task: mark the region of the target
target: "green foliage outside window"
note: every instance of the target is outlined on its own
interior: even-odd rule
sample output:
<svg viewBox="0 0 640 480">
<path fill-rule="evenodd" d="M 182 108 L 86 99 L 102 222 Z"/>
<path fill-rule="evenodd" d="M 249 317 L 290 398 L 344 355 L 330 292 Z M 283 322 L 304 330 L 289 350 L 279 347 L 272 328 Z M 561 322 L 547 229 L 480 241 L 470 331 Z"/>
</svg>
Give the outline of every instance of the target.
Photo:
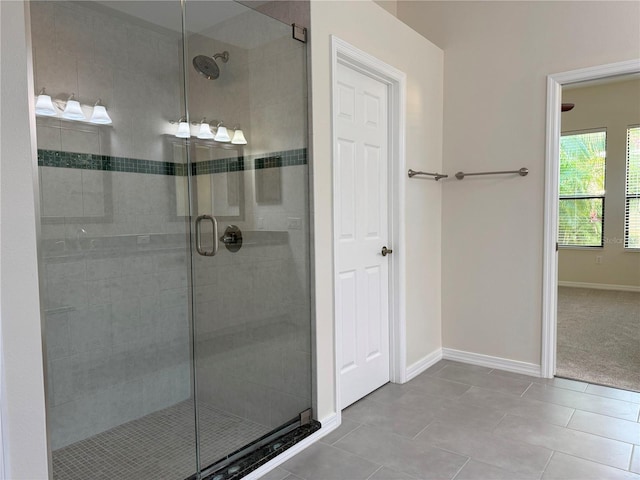
<svg viewBox="0 0 640 480">
<path fill-rule="evenodd" d="M 630 127 L 627 131 L 627 151 L 626 174 L 626 186 L 625 197 L 626 201 L 625 212 L 625 248 L 631 248 L 640 249 L 640 126 Z"/>
<path fill-rule="evenodd" d="M 560 192 L 559 211 L 559 245 L 566 246 L 600 247 L 603 243 L 604 205 L 605 182 L 606 140 L 606 131 L 593 132 L 563 135 L 560 142 L 560 167 L 559 188 Z"/>
</svg>

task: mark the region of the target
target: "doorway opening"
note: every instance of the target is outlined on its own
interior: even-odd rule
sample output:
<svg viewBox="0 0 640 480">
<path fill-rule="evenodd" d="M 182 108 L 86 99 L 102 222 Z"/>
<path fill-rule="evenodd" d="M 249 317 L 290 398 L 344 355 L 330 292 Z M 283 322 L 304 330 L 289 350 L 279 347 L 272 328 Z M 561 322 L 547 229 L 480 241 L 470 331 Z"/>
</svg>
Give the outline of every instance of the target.
<svg viewBox="0 0 640 480">
<path fill-rule="evenodd" d="M 561 115 L 559 224 L 558 241 L 558 330 L 556 375 L 588 382 L 640 391 L 640 330 L 637 326 L 640 315 L 640 267 L 638 221 L 637 187 L 640 129 L 640 81 L 637 75 L 622 75 L 611 78 L 563 86 L 563 104 L 575 105 L 573 109 Z"/>
</svg>

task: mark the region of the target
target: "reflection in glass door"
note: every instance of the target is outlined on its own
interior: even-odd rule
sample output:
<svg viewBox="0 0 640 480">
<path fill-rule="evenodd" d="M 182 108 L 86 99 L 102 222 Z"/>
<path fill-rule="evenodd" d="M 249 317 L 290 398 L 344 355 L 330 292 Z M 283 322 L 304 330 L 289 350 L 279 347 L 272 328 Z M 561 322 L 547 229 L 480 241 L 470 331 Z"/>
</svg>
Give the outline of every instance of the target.
<svg viewBox="0 0 640 480">
<path fill-rule="evenodd" d="M 290 27 L 231 1 L 197 2 L 168 1 L 30 2 L 37 106 L 36 118 L 41 209 L 41 276 L 46 353 L 48 429 L 54 479 L 200 478 L 204 469 L 241 472 L 257 459 L 231 466 L 231 462 L 300 424 L 299 415 L 311 407 L 311 384 L 306 62 L 305 45 L 292 39 Z M 285 443 L 275 440 L 274 453 Z"/>
<path fill-rule="evenodd" d="M 311 329 L 309 295 L 309 235 L 308 200 L 306 58 L 305 45 L 291 38 L 291 27 L 235 3 L 226 5 L 226 21 L 203 28 L 201 18 L 214 18 L 219 6 L 215 3 L 186 2 L 188 108 L 194 131 L 190 144 L 192 205 L 199 224 L 194 234 L 204 250 L 193 258 L 196 397 L 201 469 L 221 461 L 215 468 L 225 466 L 225 458 L 242 456 L 235 451 L 295 420 L 311 406 Z M 217 234 L 213 234 L 213 222 L 217 223 Z"/>
</svg>

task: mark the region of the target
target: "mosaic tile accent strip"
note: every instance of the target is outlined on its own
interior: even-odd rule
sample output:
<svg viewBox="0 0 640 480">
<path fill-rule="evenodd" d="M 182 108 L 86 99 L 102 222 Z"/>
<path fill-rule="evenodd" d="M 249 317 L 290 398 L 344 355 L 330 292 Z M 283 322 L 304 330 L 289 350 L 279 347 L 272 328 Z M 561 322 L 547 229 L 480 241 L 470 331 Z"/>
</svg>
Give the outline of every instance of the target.
<svg viewBox="0 0 640 480">
<path fill-rule="evenodd" d="M 252 156 L 257 165 L 261 159 L 262 161 L 263 167 L 255 167 L 258 168 L 271 168 L 283 166 L 303 165 L 308 163 L 307 152 L 307 148 L 302 149 L 296 149 L 284 151 L 268 152 L 270 153 Z M 279 157 L 279 162 L 273 162 L 272 159 L 274 159 Z"/>
<path fill-rule="evenodd" d="M 273 156 L 260 158 L 255 159 L 255 165 L 256 169 L 271 168 L 278 168 L 282 166 L 282 158 L 279 156 Z"/>
<path fill-rule="evenodd" d="M 177 176 L 186 176 L 188 168 L 186 164 L 145 160 L 126 157 L 115 157 L 102 155 L 38 149 L 38 166 L 121 172 Z M 302 148 L 249 156 L 243 156 L 197 162 L 192 164 L 192 175 L 198 175 L 290 166 L 299 165 L 304 165 L 308 163 L 307 148 Z"/>
<path fill-rule="evenodd" d="M 169 162 L 161 162 L 123 157 L 115 157 L 103 155 L 57 151 L 38 149 L 38 166 L 57 167 L 90 170 L 110 171 L 168 175 L 177 175 L 176 166 L 180 164 Z"/>
<path fill-rule="evenodd" d="M 229 158 L 197 162 L 192 165 L 192 171 L 194 175 L 248 170 L 299 165 L 305 165 L 308 163 L 307 148 L 282 151 L 278 151 L 248 156 L 242 156 L 235 158 Z"/>
<path fill-rule="evenodd" d="M 231 172 L 238 171 L 250 170 L 250 168 L 245 168 L 245 157 L 239 157 L 235 158 L 229 158 L 197 162 L 192 164 L 192 175 L 199 175 Z"/>
</svg>

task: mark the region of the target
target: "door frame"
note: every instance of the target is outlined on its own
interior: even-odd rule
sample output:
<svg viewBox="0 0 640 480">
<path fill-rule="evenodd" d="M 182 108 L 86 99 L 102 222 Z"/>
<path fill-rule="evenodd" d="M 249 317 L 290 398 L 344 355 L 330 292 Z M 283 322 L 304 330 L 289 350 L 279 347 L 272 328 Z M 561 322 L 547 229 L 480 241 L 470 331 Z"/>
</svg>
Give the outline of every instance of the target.
<svg viewBox="0 0 640 480">
<path fill-rule="evenodd" d="M 403 238 L 405 229 L 405 199 L 404 188 L 405 162 L 405 120 L 406 74 L 332 34 L 331 39 L 331 82 L 332 182 L 332 251 L 333 255 L 334 347 L 335 375 L 334 383 L 335 399 L 335 410 L 339 419 L 341 415 L 340 366 L 341 365 L 342 329 L 337 310 L 337 283 L 336 279 L 337 265 L 336 245 L 337 191 L 337 170 L 334 166 L 334 162 L 337 157 L 336 127 L 335 116 L 337 112 L 337 93 L 335 89 L 338 63 L 346 66 L 386 84 L 388 88 L 388 129 L 389 133 L 388 146 L 388 210 L 389 240 L 395 253 L 390 257 L 389 274 L 389 336 L 390 382 L 403 384 L 406 380 L 406 308 L 404 283 L 406 258 Z"/>
<path fill-rule="evenodd" d="M 541 377 L 552 378 L 556 371 L 557 335 L 557 316 L 558 258 L 556 249 L 559 209 L 558 197 L 559 193 L 559 150 L 561 130 L 561 114 L 562 86 L 579 82 L 601 79 L 613 76 L 640 72 L 640 59 L 625 61 L 585 68 L 549 75 L 547 79 L 545 187 L 543 274 L 543 307 L 541 357 Z"/>
</svg>

